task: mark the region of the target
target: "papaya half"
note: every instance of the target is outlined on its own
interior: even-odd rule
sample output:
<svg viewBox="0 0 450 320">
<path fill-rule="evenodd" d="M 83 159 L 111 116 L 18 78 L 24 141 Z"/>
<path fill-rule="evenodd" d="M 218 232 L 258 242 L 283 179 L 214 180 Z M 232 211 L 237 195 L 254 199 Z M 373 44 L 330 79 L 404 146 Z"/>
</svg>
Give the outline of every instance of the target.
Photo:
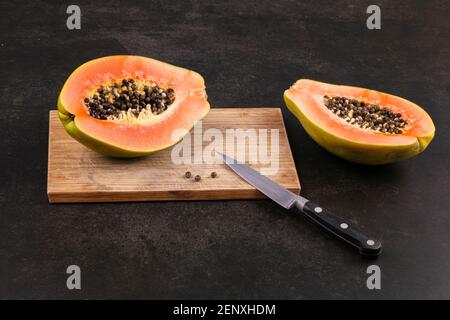
<svg viewBox="0 0 450 320">
<path fill-rule="evenodd" d="M 317 143 L 330 152 L 349 161 L 365 164 L 383 164 L 411 157 L 420 153 L 426 149 L 434 137 L 435 129 L 432 119 L 421 107 L 405 99 L 389 94 L 363 88 L 341 85 L 334 85 L 306 79 L 301 79 L 284 92 L 284 99 L 288 108 L 298 119 L 305 130 Z"/>
<path fill-rule="evenodd" d="M 100 58 L 85 63 L 79 67 L 69 76 L 60 93 L 57 104 L 60 118 L 66 131 L 75 139 L 89 148 L 105 155 L 116 157 L 135 157 L 144 156 L 168 148 L 176 143 L 201 119 L 208 113 L 210 106 L 208 102 L 203 78 L 196 72 L 145 57 L 121 55 Z"/>
</svg>

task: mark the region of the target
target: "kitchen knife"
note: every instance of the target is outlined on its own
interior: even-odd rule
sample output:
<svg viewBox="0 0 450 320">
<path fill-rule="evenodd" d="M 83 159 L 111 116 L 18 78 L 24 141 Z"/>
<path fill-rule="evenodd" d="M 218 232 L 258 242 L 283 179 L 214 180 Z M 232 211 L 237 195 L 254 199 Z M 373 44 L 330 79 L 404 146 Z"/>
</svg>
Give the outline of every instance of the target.
<svg viewBox="0 0 450 320">
<path fill-rule="evenodd" d="M 382 250 L 382 245 L 378 240 L 367 236 L 355 226 L 320 206 L 312 202 L 301 196 L 295 194 L 284 188 L 245 164 L 239 163 L 235 160 L 223 154 L 217 152 L 222 159 L 234 172 L 269 198 L 288 210 L 300 211 L 313 221 L 338 238 L 359 249 L 360 254 L 365 257 L 374 258 L 380 255 Z"/>
</svg>

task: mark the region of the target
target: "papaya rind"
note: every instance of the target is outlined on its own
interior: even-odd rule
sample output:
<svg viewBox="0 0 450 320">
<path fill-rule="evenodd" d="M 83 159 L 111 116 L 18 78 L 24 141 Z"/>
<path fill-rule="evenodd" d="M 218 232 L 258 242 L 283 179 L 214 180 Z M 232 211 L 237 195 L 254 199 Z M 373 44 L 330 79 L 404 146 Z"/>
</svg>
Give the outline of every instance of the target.
<svg viewBox="0 0 450 320">
<path fill-rule="evenodd" d="M 305 130 L 311 137 L 315 141 L 325 149 L 339 157 L 354 162 L 363 164 L 374 165 L 386 164 L 392 162 L 412 157 L 424 151 L 434 137 L 434 130 L 429 136 L 419 137 L 412 143 L 408 145 L 387 145 L 360 143 L 355 141 L 351 141 L 332 134 L 312 121 L 302 112 L 301 107 L 296 104 L 289 96 L 288 91 L 284 92 L 284 100 L 288 108 L 298 119 Z"/>
</svg>

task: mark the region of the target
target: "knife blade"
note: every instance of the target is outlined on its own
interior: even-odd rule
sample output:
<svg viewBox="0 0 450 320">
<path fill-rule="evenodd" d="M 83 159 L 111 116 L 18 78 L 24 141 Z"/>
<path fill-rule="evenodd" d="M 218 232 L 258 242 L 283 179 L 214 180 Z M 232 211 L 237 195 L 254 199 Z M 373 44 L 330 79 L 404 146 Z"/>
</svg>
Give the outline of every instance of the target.
<svg viewBox="0 0 450 320">
<path fill-rule="evenodd" d="M 225 163 L 229 167 L 240 177 L 265 195 L 281 206 L 291 211 L 300 211 L 314 222 L 333 235 L 351 245 L 359 249 L 360 254 L 365 257 L 374 258 L 380 255 L 382 250 L 382 246 L 380 242 L 374 238 L 366 236 L 359 228 L 339 217 L 329 211 L 301 196 L 295 194 L 281 186 L 244 163 L 239 163 L 234 159 L 221 153 L 217 152 L 219 156 Z"/>
</svg>

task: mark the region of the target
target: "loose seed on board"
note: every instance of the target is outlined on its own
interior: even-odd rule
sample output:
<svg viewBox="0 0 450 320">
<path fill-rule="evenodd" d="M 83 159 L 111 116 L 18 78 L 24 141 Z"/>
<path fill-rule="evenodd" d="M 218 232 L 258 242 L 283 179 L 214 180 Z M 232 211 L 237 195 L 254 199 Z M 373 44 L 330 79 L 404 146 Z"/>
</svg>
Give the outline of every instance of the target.
<svg viewBox="0 0 450 320">
<path fill-rule="evenodd" d="M 194 179 L 196 182 L 200 181 L 201 179 L 200 175 L 196 175 Z"/>
<path fill-rule="evenodd" d="M 216 172 L 212 172 L 211 175 L 212 178 L 216 178 L 217 177 L 217 173 Z"/>
<path fill-rule="evenodd" d="M 375 104 L 368 104 L 363 101 L 359 101 L 355 99 L 349 99 L 345 97 L 330 97 L 326 95 L 323 97 L 325 106 L 336 115 L 348 123 L 357 127 L 364 129 L 368 129 L 385 133 L 398 134 L 402 134 L 408 124 L 406 120 L 402 118 L 401 113 L 396 113 L 389 109 L 381 107 Z"/>
<path fill-rule="evenodd" d="M 191 172 L 188 171 L 184 173 L 186 174 L 184 175 L 186 179 L 187 178 L 188 179 L 192 177 L 192 176 Z"/>
</svg>

